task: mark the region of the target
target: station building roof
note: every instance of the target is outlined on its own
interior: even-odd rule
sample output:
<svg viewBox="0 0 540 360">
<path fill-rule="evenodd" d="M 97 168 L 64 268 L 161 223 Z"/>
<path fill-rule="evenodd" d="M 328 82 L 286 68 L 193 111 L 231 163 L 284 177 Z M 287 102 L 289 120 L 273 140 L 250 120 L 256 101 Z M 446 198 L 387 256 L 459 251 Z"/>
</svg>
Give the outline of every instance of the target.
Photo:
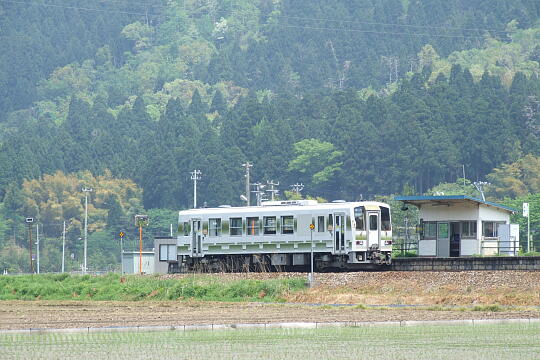
<svg viewBox="0 0 540 360">
<path fill-rule="evenodd" d="M 425 204 L 435 204 L 446 205 L 470 202 L 475 203 L 481 204 L 498 208 L 515 214 L 518 210 L 512 208 L 504 205 L 493 202 L 487 201 L 477 198 L 466 195 L 428 195 L 426 196 L 396 196 L 394 200 L 418 206 Z"/>
</svg>

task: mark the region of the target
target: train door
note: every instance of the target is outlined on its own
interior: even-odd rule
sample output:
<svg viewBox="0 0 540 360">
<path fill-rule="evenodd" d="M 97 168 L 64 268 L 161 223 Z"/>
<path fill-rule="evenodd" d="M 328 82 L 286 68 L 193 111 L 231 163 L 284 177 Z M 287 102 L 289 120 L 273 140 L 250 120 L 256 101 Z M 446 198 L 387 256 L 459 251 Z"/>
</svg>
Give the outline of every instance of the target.
<svg viewBox="0 0 540 360">
<path fill-rule="evenodd" d="M 380 240 L 380 215 L 379 211 L 367 211 L 367 234 L 368 248 L 376 244 L 380 250 L 381 247 Z"/>
<path fill-rule="evenodd" d="M 334 252 L 345 252 L 345 214 L 343 213 L 333 213 L 334 221 Z"/>
<path fill-rule="evenodd" d="M 191 219 L 192 226 L 191 227 L 192 231 L 191 250 L 191 256 L 194 257 L 201 257 L 202 255 L 202 234 L 201 219 Z"/>
</svg>

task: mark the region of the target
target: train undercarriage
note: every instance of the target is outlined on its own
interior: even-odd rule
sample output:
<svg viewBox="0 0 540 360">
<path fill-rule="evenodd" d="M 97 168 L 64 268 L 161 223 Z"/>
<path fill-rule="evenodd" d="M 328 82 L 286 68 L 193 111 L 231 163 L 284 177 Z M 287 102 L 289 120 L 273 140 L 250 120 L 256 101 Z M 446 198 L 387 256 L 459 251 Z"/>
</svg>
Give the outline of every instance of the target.
<svg viewBox="0 0 540 360">
<path fill-rule="evenodd" d="M 168 273 L 178 273 L 195 272 L 204 273 L 227 272 L 306 272 L 311 270 L 310 253 L 280 254 L 219 255 L 209 255 L 202 257 L 178 256 L 178 261 L 169 261 Z M 333 255 L 329 253 L 314 253 L 314 272 L 333 272 L 355 270 L 383 270 L 391 264 L 391 254 L 387 252 L 380 252 L 375 250 L 361 253 L 352 253 L 341 255 Z"/>
</svg>

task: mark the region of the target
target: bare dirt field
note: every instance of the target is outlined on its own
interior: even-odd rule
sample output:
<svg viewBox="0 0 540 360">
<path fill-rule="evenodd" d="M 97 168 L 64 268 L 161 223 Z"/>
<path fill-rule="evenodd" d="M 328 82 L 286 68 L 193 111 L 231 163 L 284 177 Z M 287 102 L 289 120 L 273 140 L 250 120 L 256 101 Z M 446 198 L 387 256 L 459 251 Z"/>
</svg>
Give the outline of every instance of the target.
<svg viewBox="0 0 540 360">
<path fill-rule="evenodd" d="M 434 320 L 508 318 L 540 318 L 540 272 L 499 271 L 495 272 L 369 272 L 316 274 L 316 287 L 301 292 L 288 294 L 285 304 L 200 302 L 187 300 L 162 302 L 152 301 L 124 302 L 97 301 L 0 301 L 0 329 L 57 328 L 210 324 L 293 322 L 374 321 Z M 256 273 L 252 274 L 214 274 L 224 281 L 245 278 L 258 279 L 305 276 L 297 273 Z M 191 276 L 187 275 L 163 275 L 168 278 Z M 485 305 L 496 305 L 490 309 Z M 401 307 L 396 305 L 410 305 Z"/>
</svg>

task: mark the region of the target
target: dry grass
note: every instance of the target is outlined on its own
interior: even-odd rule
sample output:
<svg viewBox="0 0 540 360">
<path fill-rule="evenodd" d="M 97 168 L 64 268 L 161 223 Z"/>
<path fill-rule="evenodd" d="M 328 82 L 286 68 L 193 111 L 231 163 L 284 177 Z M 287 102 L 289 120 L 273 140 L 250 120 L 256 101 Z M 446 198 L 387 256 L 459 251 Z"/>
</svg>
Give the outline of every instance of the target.
<svg viewBox="0 0 540 360">
<path fill-rule="evenodd" d="M 291 294 L 286 299 L 291 302 L 326 303 L 382 305 L 398 304 L 419 305 L 449 305 L 453 306 L 468 305 L 482 305 L 497 304 L 507 306 L 535 306 L 540 304 L 540 272 L 498 271 L 484 271 L 480 272 L 402 272 L 316 274 L 317 286 L 313 289 Z"/>
</svg>

